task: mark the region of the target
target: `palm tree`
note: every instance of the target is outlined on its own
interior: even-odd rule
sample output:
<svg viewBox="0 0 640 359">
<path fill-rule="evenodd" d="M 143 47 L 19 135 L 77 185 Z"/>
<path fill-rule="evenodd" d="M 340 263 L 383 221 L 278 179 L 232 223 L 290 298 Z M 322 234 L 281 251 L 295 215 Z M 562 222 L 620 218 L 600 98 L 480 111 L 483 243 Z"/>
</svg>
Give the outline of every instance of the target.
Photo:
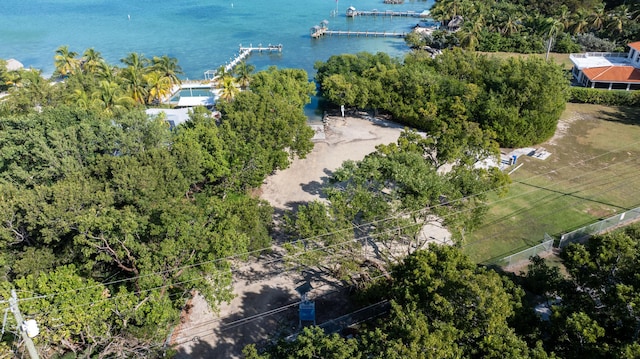
<svg viewBox="0 0 640 359">
<path fill-rule="evenodd" d="M 562 5 L 561 8 L 560 13 L 557 20 L 561 22 L 563 26 L 563 29 L 567 29 L 571 27 L 572 23 L 572 14 L 571 12 L 566 5 Z"/>
<path fill-rule="evenodd" d="M 141 54 L 135 53 L 132 52 L 127 55 L 127 57 L 121 59 L 120 61 L 128 67 L 132 67 L 138 70 L 144 70 L 150 61 Z"/>
<path fill-rule="evenodd" d="M 93 103 L 104 110 L 104 114 L 111 115 L 118 111 L 131 108 L 135 105 L 135 101 L 131 98 L 123 94 L 122 90 L 118 84 L 114 82 L 104 80 L 100 82 L 99 87 L 92 95 Z"/>
<path fill-rule="evenodd" d="M 82 69 L 86 72 L 95 73 L 96 71 L 104 61 L 100 52 L 95 50 L 94 48 L 87 48 L 83 54 L 82 61 Z"/>
<path fill-rule="evenodd" d="M 482 15 L 477 17 L 473 23 L 468 22 L 464 23 L 458 34 L 460 41 L 460 45 L 464 48 L 472 50 L 476 50 L 475 49 L 479 41 L 478 38 L 479 33 L 482 31 L 484 23 L 484 19 Z"/>
<path fill-rule="evenodd" d="M 56 73 L 63 77 L 65 77 L 73 73 L 77 69 L 79 65 L 79 60 L 75 58 L 78 54 L 75 52 L 69 51 L 68 45 L 64 45 L 55 50 L 54 63 L 56 69 Z"/>
<path fill-rule="evenodd" d="M 563 23 L 559 20 L 552 18 L 547 18 L 546 22 L 545 31 L 548 37 L 548 45 L 546 54 L 546 58 L 548 61 L 550 51 L 552 47 L 553 42 L 559 33 L 561 33 L 564 29 Z"/>
<path fill-rule="evenodd" d="M 73 93 L 72 99 L 78 107 L 84 109 L 88 109 L 92 104 L 91 98 L 89 96 L 84 90 L 80 89 L 75 89 Z"/>
<path fill-rule="evenodd" d="M 103 80 L 107 80 L 112 82 L 116 82 L 117 78 L 116 71 L 114 67 L 110 65 L 105 61 L 103 61 L 97 64 L 96 72 L 96 76 L 100 79 Z"/>
<path fill-rule="evenodd" d="M 516 18 L 516 14 L 509 14 L 503 26 L 502 27 L 502 34 L 505 35 L 510 36 L 518 32 L 521 26 L 521 21 L 517 16 Z"/>
<path fill-rule="evenodd" d="M 607 18 L 607 14 L 605 9 L 605 5 L 602 3 L 595 7 L 592 12 L 589 18 L 590 24 L 593 29 L 597 30 L 601 30 L 603 27 L 605 23 Z"/>
<path fill-rule="evenodd" d="M 228 102 L 232 101 L 239 92 L 240 91 L 237 86 L 235 79 L 231 76 L 227 76 L 223 77 L 221 81 L 221 87 L 220 98 Z"/>
<path fill-rule="evenodd" d="M 636 4 L 632 4 L 630 9 L 631 11 L 630 19 L 637 22 L 640 22 L 640 3 L 634 3 Z"/>
<path fill-rule="evenodd" d="M 571 32 L 575 35 L 584 33 L 588 30 L 589 26 L 589 12 L 585 9 L 582 8 L 577 10 L 577 11 L 572 17 L 572 24 L 570 28 Z"/>
<path fill-rule="evenodd" d="M 147 96 L 148 93 L 144 76 L 144 69 L 132 66 L 130 66 L 122 71 L 122 77 L 130 97 L 136 102 L 140 104 L 145 104 L 148 97 Z"/>
<path fill-rule="evenodd" d="M 136 102 L 140 104 L 147 104 L 148 92 L 146 85 L 145 74 L 149 72 L 149 68 L 147 66 L 150 61 L 141 54 L 135 53 L 133 52 L 128 54 L 125 58 L 121 59 L 121 62 L 128 66 L 121 72 L 121 74 L 130 97 Z"/>
<path fill-rule="evenodd" d="M 182 82 L 177 76 L 184 74 L 181 68 L 178 64 L 178 59 L 170 57 L 166 55 L 164 55 L 161 57 L 154 56 L 152 60 L 152 66 L 154 70 L 159 72 L 164 77 L 168 78 L 171 86 L 178 85 Z"/>
<path fill-rule="evenodd" d="M 614 31 L 620 34 L 622 33 L 626 23 L 629 19 L 631 15 L 628 5 L 624 4 L 616 7 L 609 15 L 609 19 L 607 23 L 607 29 Z"/>
<path fill-rule="evenodd" d="M 216 71 L 214 77 L 219 77 L 217 78 L 221 79 L 229 75 L 230 74 L 227 70 L 225 66 L 220 66 Z"/>
<path fill-rule="evenodd" d="M 252 74 L 255 69 L 254 65 L 248 65 L 245 61 L 241 61 L 234 70 L 236 76 L 236 80 L 241 89 L 245 89 L 248 87 L 251 80 Z"/>
<path fill-rule="evenodd" d="M 170 95 L 173 87 L 169 77 L 158 71 L 153 71 L 146 75 L 145 78 L 147 83 L 148 91 L 148 96 L 147 103 L 159 103 L 166 97 Z"/>
</svg>

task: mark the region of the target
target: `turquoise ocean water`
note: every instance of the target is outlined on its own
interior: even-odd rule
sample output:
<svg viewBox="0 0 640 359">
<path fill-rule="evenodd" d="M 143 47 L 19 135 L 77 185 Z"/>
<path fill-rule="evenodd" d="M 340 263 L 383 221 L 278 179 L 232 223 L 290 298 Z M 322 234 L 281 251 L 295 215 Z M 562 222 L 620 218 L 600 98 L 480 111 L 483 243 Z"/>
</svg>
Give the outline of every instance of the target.
<svg viewBox="0 0 640 359">
<path fill-rule="evenodd" d="M 302 0 L 298 1 L 286 0 L 256 1 L 252 0 L 3 0 L 0 9 L 0 59 L 16 58 L 26 66 L 42 69 L 45 74 L 52 74 L 54 50 L 61 45 L 68 45 L 70 50 L 81 53 L 90 46 L 101 52 L 106 61 L 115 64 L 132 51 L 150 56 L 166 54 L 177 58 L 184 71 L 183 79 L 203 79 L 205 70 L 213 70 L 226 63 L 238 52 L 239 45 L 283 44 L 283 53 L 251 55 L 247 61 L 259 70 L 272 66 L 305 69 L 312 78 L 314 61 L 329 59 L 330 55 L 363 51 L 388 53 L 392 56 L 401 56 L 408 50 L 403 39 L 362 37 L 327 37 L 316 39 L 310 38 L 310 28 L 327 19 L 329 29 L 336 30 L 408 31 L 421 19 L 404 17 L 369 17 L 347 18 L 345 14 L 347 7 L 353 6 L 360 10 L 422 11 L 431 8 L 433 1 L 406 0 L 402 5 L 385 5 L 382 0 Z M 309 108 L 317 107 L 317 98 Z"/>
</svg>

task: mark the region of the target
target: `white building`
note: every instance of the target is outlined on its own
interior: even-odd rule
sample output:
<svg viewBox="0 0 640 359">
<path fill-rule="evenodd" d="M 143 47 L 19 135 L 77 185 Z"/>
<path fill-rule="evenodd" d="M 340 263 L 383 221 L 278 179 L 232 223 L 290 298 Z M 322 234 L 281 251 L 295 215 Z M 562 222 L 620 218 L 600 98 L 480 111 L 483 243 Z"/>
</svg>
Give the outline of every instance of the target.
<svg viewBox="0 0 640 359">
<path fill-rule="evenodd" d="M 640 41 L 627 44 L 630 48 L 628 53 L 615 53 L 591 52 L 580 54 L 570 54 L 570 58 L 574 65 L 572 72 L 575 80 L 584 87 L 599 88 L 612 90 L 640 90 Z"/>
</svg>

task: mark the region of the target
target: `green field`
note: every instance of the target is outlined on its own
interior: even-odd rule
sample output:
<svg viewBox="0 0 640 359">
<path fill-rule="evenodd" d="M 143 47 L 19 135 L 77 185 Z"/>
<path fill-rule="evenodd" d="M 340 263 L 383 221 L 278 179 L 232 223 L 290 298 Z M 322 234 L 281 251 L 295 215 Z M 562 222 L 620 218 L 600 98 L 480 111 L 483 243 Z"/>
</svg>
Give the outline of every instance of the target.
<svg viewBox="0 0 640 359">
<path fill-rule="evenodd" d="M 482 54 L 502 59 L 513 57 L 521 57 L 525 58 L 530 57 L 535 57 L 546 58 L 546 54 L 524 54 L 509 52 L 478 52 Z M 568 54 L 564 53 L 549 53 L 549 59 L 562 66 L 562 68 L 566 70 L 570 70 L 573 66 Z"/>
<path fill-rule="evenodd" d="M 463 250 L 477 262 L 488 263 L 540 243 L 545 233 L 558 237 L 562 234 L 626 210 L 640 206 L 640 143 L 640 109 L 618 108 L 579 104 L 568 104 L 562 117 L 555 138 L 532 148 L 543 148 L 552 153 L 546 160 L 523 156 L 517 162 L 524 165 L 511 175 L 513 182 L 507 195 L 500 198 L 496 196 L 490 198 L 490 208 L 483 225 L 464 239 Z"/>
</svg>

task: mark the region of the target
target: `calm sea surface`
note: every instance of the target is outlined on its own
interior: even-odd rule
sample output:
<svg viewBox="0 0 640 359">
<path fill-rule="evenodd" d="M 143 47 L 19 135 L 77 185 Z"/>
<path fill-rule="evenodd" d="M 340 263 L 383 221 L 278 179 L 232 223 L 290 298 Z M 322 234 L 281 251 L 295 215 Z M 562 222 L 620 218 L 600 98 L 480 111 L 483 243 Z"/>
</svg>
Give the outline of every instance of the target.
<svg viewBox="0 0 640 359">
<path fill-rule="evenodd" d="M 433 1 L 406 0 L 402 5 L 385 5 L 382 0 L 358 0 L 350 1 L 320 0 L 260 0 L 49 0 L 2 0 L 0 8 L 0 59 L 16 58 L 26 66 L 42 69 L 45 74 L 52 74 L 54 51 L 61 45 L 68 45 L 71 50 L 80 53 L 91 46 L 99 51 L 108 62 L 116 64 L 130 52 L 139 52 L 149 57 L 166 54 L 177 58 L 185 73 L 182 78 L 203 79 L 205 70 L 213 70 L 226 63 L 238 52 L 238 46 L 283 44 L 283 53 L 251 55 L 247 61 L 261 71 L 272 65 L 281 68 L 303 68 L 313 77 L 313 62 L 327 60 L 331 55 L 364 51 L 373 52 L 386 52 L 393 56 L 400 56 L 408 50 L 402 38 L 328 37 L 317 39 L 310 38 L 310 28 L 327 19 L 329 30 L 343 30 L 408 31 L 419 22 L 419 18 L 397 17 L 372 17 L 346 18 L 345 13 L 348 6 L 353 6 L 360 10 L 422 11 L 431 8 Z M 316 98 L 310 107 L 317 107 Z"/>
</svg>

